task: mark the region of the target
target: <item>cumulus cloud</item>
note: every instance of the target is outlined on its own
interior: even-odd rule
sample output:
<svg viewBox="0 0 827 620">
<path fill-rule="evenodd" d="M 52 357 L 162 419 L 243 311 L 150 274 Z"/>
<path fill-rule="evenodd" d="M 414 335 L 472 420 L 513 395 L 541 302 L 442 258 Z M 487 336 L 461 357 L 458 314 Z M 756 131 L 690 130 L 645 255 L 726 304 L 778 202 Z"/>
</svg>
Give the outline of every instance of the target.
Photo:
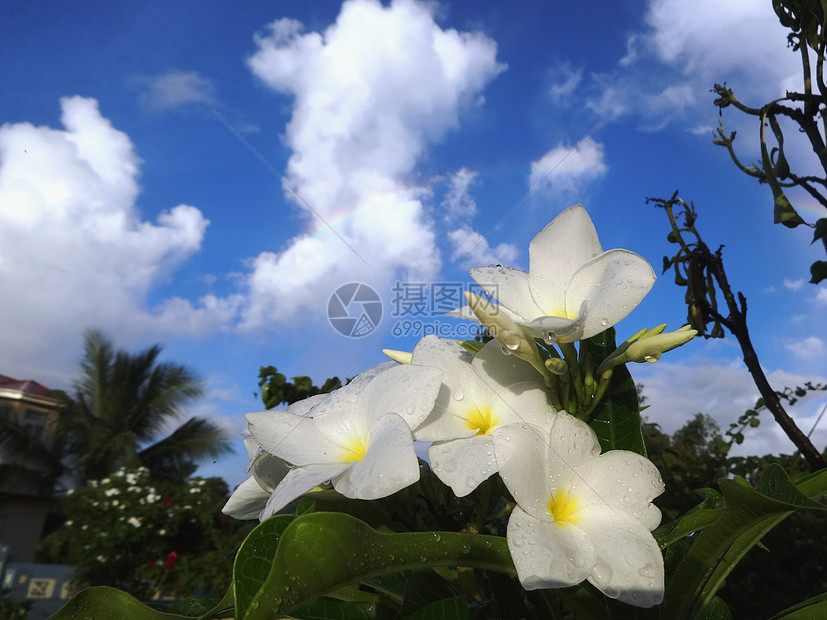
<svg viewBox="0 0 827 620">
<path fill-rule="evenodd" d="M 171 70 L 163 74 L 157 76 L 137 78 L 136 82 L 144 91 L 141 95 L 141 102 L 150 109 L 163 110 L 174 109 L 188 104 L 197 103 L 212 104 L 215 100 L 215 89 L 213 83 L 195 72 L 188 72 Z"/>
<path fill-rule="evenodd" d="M 498 264 L 511 265 L 515 263 L 518 255 L 516 246 L 506 243 L 502 243 L 492 248 L 484 236 L 472 228 L 471 220 L 477 212 L 476 203 L 469 192 L 478 173 L 463 168 L 451 176 L 449 189 L 442 202 L 445 222 L 453 228 L 446 234 L 452 247 L 451 260 L 476 265 Z"/>
<path fill-rule="evenodd" d="M 30 373 L 23 360 L 55 359 L 78 344 L 67 342 L 67 334 L 76 334 L 79 342 L 81 329 L 92 325 L 120 333 L 148 327 L 159 318 L 146 308 L 146 297 L 154 285 L 169 278 L 178 265 L 199 250 L 208 222 L 195 206 L 181 204 L 161 213 L 154 224 L 142 219 L 134 204 L 139 192 L 137 177 L 141 163 L 128 136 L 114 128 L 101 114 L 94 99 L 71 97 L 60 99 L 63 129 L 35 126 L 28 123 L 6 124 L 0 127 L 0 298 L 0 324 L 28 328 L 6 331 L 0 359 L 5 365 L 14 362 L 17 374 Z M 48 380 L 50 371 L 41 369 L 39 375 Z M 186 323 L 177 323 L 177 330 L 187 329 Z"/>
<path fill-rule="evenodd" d="M 571 101 L 571 94 L 581 85 L 583 78 L 583 73 L 582 69 L 574 69 L 570 62 L 566 61 L 562 61 L 554 65 L 548 72 L 548 78 L 550 82 L 548 89 L 549 95 L 554 103 L 565 104 Z"/>
<path fill-rule="evenodd" d="M 586 185 L 603 176 L 608 170 L 605 160 L 604 149 L 603 145 L 587 137 L 574 147 L 564 144 L 559 144 L 546 153 L 538 160 L 531 163 L 529 182 L 531 188 L 542 182 L 539 190 L 552 192 L 567 196 L 575 195 L 581 193 Z"/>
<path fill-rule="evenodd" d="M 737 358 L 728 363 L 698 357 L 683 363 L 658 362 L 651 367 L 636 365 L 630 368 L 636 380 L 644 384 L 644 393 L 650 406 L 644 413 L 648 420 L 659 424 L 664 431 L 671 434 L 682 426 L 697 413 L 705 413 L 715 419 L 723 432 L 748 409 L 753 408 L 760 395 L 742 361 Z M 745 443 L 733 447 L 733 455 L 791 454 L 796 447 L 784 433 L 768 411 L 764 410 L 760 413 L 761 426 L 744 431 Z M 810 392 L 791 406 L 784 406 L 804 434 L 810 431 L 825 400 L 824 392 Z M 827 382 L 824 377 L 796 375 L 779 369 L 766 374 L 770 383 L 776 390 L 803 385 L 807 381 L 817 384 Z M 827 443 L 827 425 L 816 427 L 811 439 L 816 447 L 823 448 Z"/>
<path fill-rule="evenodd" d="M 795 291 L 799 290 L 803 287 L 805 282 L 804 279 L 790 280 L 789 278 L 785 278 L 783 282 L 784 286 L 791 291 Z"/>
<path fill-rule="evenodd" d="M 815 336 L 809 336 L 804 338 L 796 340 L 788 340 L 784 342 L 784 347 L 794 355 L 799 358 L 817 360 L 823 360 L 827 351 L 827 347 L 822 339 Z"/>
<path fill-rule="evenodd" d="M 588 106 L 601 115 L 614 108 L 617 116 L 626 113 L 639 115 L 642 127 L 653 131 L 661 129 L 676 119 L 681 119 L 689 131 L 696 133 L 712 131 L 713 97 L 708 93 L 714 83 L 725 83 L 734 90 L 741 100 L 759 105 L 785 93 L 787 89 L 801 89 L 800 58 L 786 46 L 786 31 L 780 24 L 769 3 L 738 0 L 723 3 L 716 0 L 701 0 L 689 3 L 678 0 L 649 0 L 645 16 L 645 28 L 628 35 L 626 53 L 614 70 L 594 75 L 584 89 L 590 92 Z M 742 129 L 742 125 L 736 124 L 731 128 Z"/>
<path fill-rule="evenodd" d="M 293 97 L 293 112 L 283 140 L 292 152 L 285 175 L 302 200 L 287 192 L 307 221 L 308 232 L 292 239 L 282 251 L 261 254 L 254 260 L 248 281 L 250 300 L 244 323 L 252 328 L 268 320 L 287 320 L 318 308 L 320 295 L 325 297 L 345 282 L 364 279 L 383 288 L 395 274 L 420 281 L 435 275 L 441 264 L 433 225 L 422 202 L 430 193 L 410 183 L 413 171 L 428 145 L 458 126 L 461 108 L 474 103 L 485 84 L 505 68 L 496 59 L 496 44 L 482 34 L 441 28 L 434 20 L 432 5 L 408 0 L 398 0 L 386 7 L 374 0 L 354 0 L 344 3 L 336 22 L 323 32 L 303 32 L 302 23 L 282 18 L 270 24 L 265 33 L 256 37 L 257 50 L 247 61 L 252 72 L 273 90 Z M 335 229 L 335 235 L 301 202 L 305 202 Z"/>
</svg>

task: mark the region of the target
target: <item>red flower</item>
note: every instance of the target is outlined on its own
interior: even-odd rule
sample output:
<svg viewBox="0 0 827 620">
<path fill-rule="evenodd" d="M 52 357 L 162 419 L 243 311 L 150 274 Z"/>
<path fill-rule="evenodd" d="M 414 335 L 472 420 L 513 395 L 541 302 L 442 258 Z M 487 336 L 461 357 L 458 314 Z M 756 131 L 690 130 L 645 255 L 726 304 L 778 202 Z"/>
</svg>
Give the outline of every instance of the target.
<svg viewBox="0 0 827 620">
<path fill-rule="evenodd" d="M 173 551 L 167 556 L 164 562 L 164 569 L 168 569 L 172 568 L 175 564 L 177 560 L 178 556 L 177 552 Z"/>
<path fill-rule="evenodd" d="M 147 562 L 147 566 L 150 568 L 153 568 L 155 565 L 155 561 L 151 560 Z"/>
<path fill-rule="evenodd" d="M 170 496 L 163 496 L 161 499 L 161 501 L 162 505 L 167 506 L 171 503 L 171 499 Z"/>
</svg>

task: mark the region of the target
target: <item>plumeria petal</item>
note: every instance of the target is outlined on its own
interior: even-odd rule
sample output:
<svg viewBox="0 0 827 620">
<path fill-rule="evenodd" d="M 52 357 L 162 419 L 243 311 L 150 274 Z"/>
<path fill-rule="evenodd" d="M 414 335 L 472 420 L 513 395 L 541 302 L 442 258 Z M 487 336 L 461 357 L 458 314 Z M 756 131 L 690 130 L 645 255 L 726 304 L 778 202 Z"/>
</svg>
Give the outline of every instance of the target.
<svg viewBox="0 0 827 620">
<path fill-rule="evenodd" d="M 254 477 L 251 476 L 245 480 L 235 489 L 222 510 L 223 513 L 238 519 L 257 519 L 262 510 L 266 504 L 271 492 L 261 487 Z"/>
<path fill-rule="evenodd" d="M 509 322 L 525 327 L 532 337 L 545 339 L 549 343 L 582 340 L 601 332 L 625 318 L 650 290 L 655 280 L 655 275 L 650 265 L 639 255 L 623 250 L 603 252 L 591 219 L 581 205 L 576 205 L 560 214 L 531 241 L 529 249 L 529 273 L 498 267 L 479 268 L 469 272 L 489 294 L 500 301 L 496 311 L 466 294 L 471 311 L 505 347 L 509 336 L 517 346 L 520 335 Z M 471 318 L 465 307 L 449 315 Z M 493 330 L 501 330 L 498 336 Z"/>
<path fill-rule="evenodd" d="M 483 375 L 488 378 L 485 382 L 497 392 L 509 390 L 515 385 L 520 384 L 533 383 L 539 387 L 544 387 L 543 376 L 531 366 L 509 355 L 503 354 L 502 347 L 493 342 L 489 342 L 473 357 L 472 366 L 477 377 Z"/>
<path fill-rule="evenodd" d="M 393 367 L 381 373 L 361 390 L 358 399 L 358 407 L 365 412 L 369 423 L 374 422 L 378 417 L 390 412 L 398 413 L 408 424 L 411 429 L 416 428 L 431 412 L 442 383 L 442 371 L 437 368 L 408 364 Z"/>
<path fill-rule="evenodd" d="M 656 279 L 655 274 L 650 264 L 640 256 L 630 251 L 617 249 L 604 253 L 581 266 L 569 282 L 565 290 L 566 311 L 570 316 L 578 312 L 582 303 L 588 299 L 590 311 L 584 319 L 584 332 L 590 336 L 598 333 L 617 323 L 627 316 L 650 291 Z"/>
<path fill-rule="evenodd" d="M 512 424 L 497 429 L 493 434 L 495 453 L 501 478 L 519 506 L 532 517 L 540 519 L 547 519 L 547 506 L 549 490 L 549 477 L 545 475 L 529 475 L 547 461 L 550 448 L 544 440 L 548 430 L 521 424 Z"/>
<path fill-rule="evenodd" d="M 254 440 L 267 452 L 281 458 L 295 465 L 304 465 L 323 462 L 337 462 L 336 445 L 332 443 L 321 434 L 314 423 L 312 418 L 295 415 L 285 411 L 266 411 L 262 412 L 246 414 L 249 430 Z"/>
<path fill-rule="evenodd" d="M 451 487 L 457 497 L 463 497 L 472 491 L 482 482 L 498 471 L 494 452 L 492 436 L 471 436 L 465 439 L 442 442 L 434 442 L 429 449 L 429 457 L 432 471 L 439 477 L 442 482 Z"/>
<path fill-rule="evenodd" d="M 270 496 L 265 507 L 260 516 L 261 521 L 274 515 L 288 504 L 317 486 L 331 479 L 347 470 L 353 465 L 338 463 L 326 463 L 312 464 L 294 468 L 286 476 Z"/>
<path fill-rule="evenodd" d="M 367 442 L 367 449 L 363 458 L 338 477 L 332 480 L 334 488 L 347 497 L 359 499 L 375 499 L 387 496 L 419 480 L 419 467 L 413 444 L 413 438 L 407 422 L 398 414 L 390 413 L 379 418 L 371 429 Z"/>
<path fill-rule="evenodd" d="M 312 415 L 316 416 L 328 413 L 351 409 L 355 406 L 360 392 L 371 382 L 384 372 L 396 366 L 394 362 L 389 361 L 370 368 L 362 372 L 345 386 L 328 394 L 314 407 Z"/>
<path fill-rule="evenodd" d="M 528 324 L 528 328 L 536 338 L 541 338 L 550 344 L 558 341 L 571 342 L 581 339 L 584 332 L 584 320 L 587 312 L 580 312 L 575 319 L 571 319 L 554 316 L 542 316 L 535 319 Z M 584 302 L 583 309 L 587 306 L 587 302 Z"/>
<path fill-rule="evenodd" d="M 608 596 L 639 607 L 650 607 L 662 602 L 664 591 L 664 575 L 663 556 L 657 543 L 646 527 L 619 510 L 607 505 L 594 505 L 583 510 L 584 516 L 581 528 L 591 539 L 598 556 L 589 581 Z"/>
<path fill-rule="evenodd" d="M 455 341 L 428 336 L 420 341 L 414 351 L 413 363 L 434 366 L 443 370 L 442 383 L 432 414 L 414 431 L 418 440 L 433 441 L 472 436 L 479 430 L 468 423 L 469 411 L 476 412 L 478 407 L 499 407 L 497 393 L 535 391 L 544 397 L 545 393 L 541 375 L 529 365 L 515 357 L 503 355 L 499 343 L 489 341 L 475 357 L 458 346 Z"/>
<path fill-rule="evenodd" d="M 662 516 L 660 511 L 651 501 L 661 494 L 665 488 L 659 472 L 653 463 L 643 456 L 628 451 L 614 450 L 603 454 L 578 469 L 583 478 L 590 481 L 590 486 L 601 499 L 601 504 L 606 503 L 622 510 L 641 523 L 649 530 L 653 530 L 660 524 Z"/>
<path fill-rule="evenodd" d="M 259 485 L 265 490 L 272 491 L 287 474 L 290 469 L 288 465 L 283 459 L 274 456 L 260 449 L 255 457 L 251 460 L 248 469 L 253 475 Z"/>
<path fill-rule="evenodd" d="M 518 506 L 512 511 L 507 528 L 507 533 L 509 548 L 520 582 L 526 590 L 566 587 L 582 582 L 589 576 L 596 561 L 595 545 L 586 533 L 575 527 L 560 527 L 555 523 L 538 519 L 525 512 Z"/>
<path fill-rule="evenodd" d="M 586 210 L 580 205 L 575 205 L 561 213 L 532 240 L 529 246 L 529 287 L 533 298 L 542 311 L 541 315 L 559 316 L 566 318 L 576 318 L 566 314 L 566 288 L 570 280 L 581 266 L 602 253 L 601 247 L 593 224 Z"/>
<path fill-rule="evenodd" d="M 330 396 L 327 394 L 318 394 L 295 402 L 288 407 L 287 411 L 295 415 L 303 416 L 312 415 L 312 410 Z"/>
<path fill-rule="evenodd" d="M 592 583 L 608 596 L 640 607 L 649 607 L 662 601 L 664 574 L 661 552 L 650 531 L 659 522 L 659 513 L 650 509 L 651 499 L 663 489 L 655 466 L 642 464 L 645 459 L 636 454 L 617 450 L 599 456 L 599 445 L 593 431 L 584 422 L 561 412 L 552 424 L 541 427 L 513 423 L 494 432 L 494 447 L 501 477 L 518 504 L 508 523 L 508 543 L 520 580 L 527 589 L 573 585 L 584 572 Z"/>
<path fill-rule="evenodd" d="M 544 313 L 530 293 L 529 284 L 529 276 L 526 272 L 498 266 L 469 269 L 469 274 L 490 296 L 496 299 L 506 308 L 514 313 L 513 319 L 523 322 L 529 322 L 531 318 Z"/>
<path fill-rule="evenodd" d="M 493 337 L 510 353 L 530 363 L 542 373 L 544 368 L 543 363 L 534 340 L 534 336 L 528 328 L 514 321 L 504 310 L 504 306 L 492 304 L 474 293 L 466 292 L 465 295 L 468 302 L 480 322 L 487 327 Z"/>
</svg>

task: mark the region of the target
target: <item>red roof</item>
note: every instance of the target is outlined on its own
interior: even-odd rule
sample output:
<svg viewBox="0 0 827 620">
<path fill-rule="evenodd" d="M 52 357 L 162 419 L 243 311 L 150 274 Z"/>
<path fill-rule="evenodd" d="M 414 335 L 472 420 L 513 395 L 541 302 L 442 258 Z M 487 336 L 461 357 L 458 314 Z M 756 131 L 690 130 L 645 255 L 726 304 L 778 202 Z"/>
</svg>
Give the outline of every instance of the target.
<svg viewBox="0 0 827 620">
<path fill-rule="evenodd" d="M 32 380 L 19 380 L 0 374 L 0 389 L 8 389 L 20 391 L 31 395 L 47 397 L 50 390 L 46 387 Z"/>
</svg>

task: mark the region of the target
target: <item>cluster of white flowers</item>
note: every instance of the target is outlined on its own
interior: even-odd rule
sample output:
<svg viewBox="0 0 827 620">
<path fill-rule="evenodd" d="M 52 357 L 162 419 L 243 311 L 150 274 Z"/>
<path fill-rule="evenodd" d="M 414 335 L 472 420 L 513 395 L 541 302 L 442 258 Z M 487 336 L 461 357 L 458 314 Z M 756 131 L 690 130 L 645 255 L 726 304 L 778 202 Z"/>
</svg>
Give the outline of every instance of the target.
<svg viewBox="0 0 827 620">
<path fill-rule="evenodd" d="M 664 489 L 659 473 L 649 460 L 633 452 L 614 450 L 601 454 L 598 439 L 589 424 L 549 404 L 547 372 L 535 341 L 568 343 L 595 335 L 623 319 L 649 291 L 656 277 L 645 259 L 624 249 L 603 252 L 587 212 L 579 205 L 562 213 L 531 242 L 529 273 L 496 267 L 471 270 L 471 275 L 502 303 L 498 306 L 469 295 L 469 305 L 453 314 L 482 321 L 496 337 L 474 356 L 454 341 L 425 336 L 411 353 L 390 355 L 402 364 L 391 362 L 369 369 L 338 390 L 294 403 L 285 410 L 246 414 L 250 477 L 237 487 L 223 510 L 236 518 L 268 518 L 308 491 L 327 482 L 348 499 L 382 499 L 420 479 L 414 440 L 432 442 L 429 453 L 431 469 L 458 496 L 465 496 L 497 471 L 516 502 L 507 527 L 508 544 L 520 581 L 526 589 L 570 586 L 587 580 L 610 597 L 645 608 L 662 601 L 664 584 L 663 558 L 651 533 L 662 517 L 652 502 Z"/>
<path fill-rule="evenodd" d="M 137 528 L 141 527 L 142 523 L 141 519 L 133 516 L 128 519 L 127 522 L 134 527 Z"/>
</svg>

